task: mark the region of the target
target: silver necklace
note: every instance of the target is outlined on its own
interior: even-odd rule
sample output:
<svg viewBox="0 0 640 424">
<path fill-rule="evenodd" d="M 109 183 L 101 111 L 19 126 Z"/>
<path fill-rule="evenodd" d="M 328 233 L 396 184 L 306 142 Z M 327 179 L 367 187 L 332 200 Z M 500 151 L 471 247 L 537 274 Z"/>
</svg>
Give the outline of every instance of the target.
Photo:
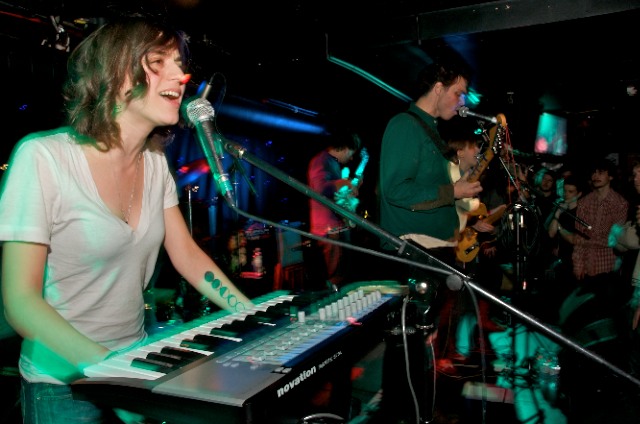
<svg viewBox="0 0 640 424">
<path fill-rule="evenodd" d="M 121 214 L 124 222 L 128 224 L 130 217 L 134 199 L 138 176 L 140 164 L 141 159 L 143 155 L 142 150 L 138 155 L 136 162 L 134 178 L 132 189 L 130 194 L 126 212 L 123 207 L 122 199 L 121 198 L 120 186 L 121 185 L 117 184 L 118 192 L 118 196 Z"/>
</svg>

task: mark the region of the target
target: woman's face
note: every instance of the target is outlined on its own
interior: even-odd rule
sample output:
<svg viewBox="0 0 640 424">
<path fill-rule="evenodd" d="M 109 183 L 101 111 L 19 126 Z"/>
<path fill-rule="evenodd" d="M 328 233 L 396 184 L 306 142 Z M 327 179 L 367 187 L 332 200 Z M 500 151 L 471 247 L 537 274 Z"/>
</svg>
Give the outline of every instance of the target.
<svg viewBox="0 0 640 424">
<path fill-rule="evenodd" d="M 141 63 L 147 75 L 148 89 L 144 97 L 133 99 L 118 116 L 118 122 L 124 121 L 133 123 L 138 126 L 149 127 L 149 132 L 156 127 L 173 125 L 178 122 L 180 106 L 184 93 L 186 80 L 182 62 L 178 49 L 172 49 L 152 51 Z M 126 93 L 133 89 L 129 81 L 124 84 L 121 96 L 125 98 Z"/>
</svg>

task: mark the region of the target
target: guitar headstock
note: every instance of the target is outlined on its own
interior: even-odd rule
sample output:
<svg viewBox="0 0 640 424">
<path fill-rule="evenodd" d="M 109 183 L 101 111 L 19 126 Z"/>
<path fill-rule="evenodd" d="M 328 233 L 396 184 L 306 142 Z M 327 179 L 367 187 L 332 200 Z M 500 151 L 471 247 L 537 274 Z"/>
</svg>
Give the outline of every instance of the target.
<svg viewBox="0 0 640 424">
<path fill-rule="evenodd" d="M 361 159 L 359 164 L 355 172 L 356 179 L 357 178 L 361 178 L 363 174 L 365 166 L 367 165 L 369 159 L 369 155 L 367 149 L 363 147 L 360 152 Z"/>
<path fill-rule="evenodd" d="M 501 152 L 504 144 L 504 139 L 506 134 L 507 128 L 507 122 L 506 118 L 504 114 L 499 114 L 496 116 L 497 124 L 492 127 L 489 132 L 489 145 L 488 149 L 495 153 Z"/>
<path fill-rule="evenodd" d="M 366 161 L 368 161 L 369 157 L 369 155 L 366 147 L 362 147 L 360 154 L 361 160 Z"/>
</svg>

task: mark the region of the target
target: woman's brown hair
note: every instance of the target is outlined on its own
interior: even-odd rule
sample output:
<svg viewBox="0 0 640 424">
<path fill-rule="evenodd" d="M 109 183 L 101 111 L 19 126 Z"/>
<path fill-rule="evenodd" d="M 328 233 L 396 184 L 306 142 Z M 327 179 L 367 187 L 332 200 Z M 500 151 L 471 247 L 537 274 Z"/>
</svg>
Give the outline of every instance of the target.
<svg viewBox="0 0 640 424">
<path fill-rule="evenodd" d="M 184 34 L 161 24 L 149 21 L 143 18 L 130 18 L 108 23 L 96 30 L 80 43 L 70 56 L 67 67 L 68 74 L 64 89 L 65 106 L 68 123 L 73 129 L 78 142 L 92 144 L 101 149 L 108 150 L 121 143 L 120 128 L 115 120 L 118 94 L 124 83 L 129 79 L 133 87 L 127 94 L 126 102 L 143 97 L 148 89 L 147 76 L 142 64 L 151 52 L 177 48 L 186 64 L 188 51 Z M 157 128 L 150 136 L 167 133 L 167 128 Z"/>
</svg>

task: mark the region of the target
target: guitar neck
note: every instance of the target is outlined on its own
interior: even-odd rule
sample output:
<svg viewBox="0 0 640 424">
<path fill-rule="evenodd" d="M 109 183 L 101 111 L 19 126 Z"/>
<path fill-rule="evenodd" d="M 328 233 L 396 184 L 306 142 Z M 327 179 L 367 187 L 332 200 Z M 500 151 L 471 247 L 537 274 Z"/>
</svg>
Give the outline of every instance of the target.
<svg viewBox="0 0 640 424">
<path fill-rule="evenodd" d="M 368 156 L 369 155 L 365 154 L 362 159 L 354 174 L 354 180 L 352 181 L 356 182 L 360 179 L 361 179 L 368 161 Z"/>
<path fill-rule="evenodd" d="M 493 126 L 490 131 L 489 138 L 490 142 L 489 147 L 478 159 L 478 164 L 471 172 L 468 178 L 468 182 L 476 182 L 487 167 L 489 163 L 493 158 L 495 154 L 494 152 L 494 148 L 500 149 L 506 129 L 506 117 L 502 114 L 498 114 L 496 117 L 498 121 L 497 125 Z"/>
<path fill-rule="evenodd" d="M 468 180 L 470 182 L 474 182 L 478 180 L 494 156 L 493 150 L 488 149 L 478 160 L 478 165 L 473 169 L 469 175 Z"/>
<path fill-rule="evenodd" d="M 502 205 L 502 206 L 489 215 L 484 218 L 483 221 L 488 224 L 492 224 L 496 221 L 501 218 L 503 214 L 506 209 L 506 205 Z"/>
<path fill-rule="evenodd" d="M 354 174 L 356 178 L 361 178 L 362 176 L 368 161 L 368 159 L 363 159 L 360 163 Z"/>
</svg>

